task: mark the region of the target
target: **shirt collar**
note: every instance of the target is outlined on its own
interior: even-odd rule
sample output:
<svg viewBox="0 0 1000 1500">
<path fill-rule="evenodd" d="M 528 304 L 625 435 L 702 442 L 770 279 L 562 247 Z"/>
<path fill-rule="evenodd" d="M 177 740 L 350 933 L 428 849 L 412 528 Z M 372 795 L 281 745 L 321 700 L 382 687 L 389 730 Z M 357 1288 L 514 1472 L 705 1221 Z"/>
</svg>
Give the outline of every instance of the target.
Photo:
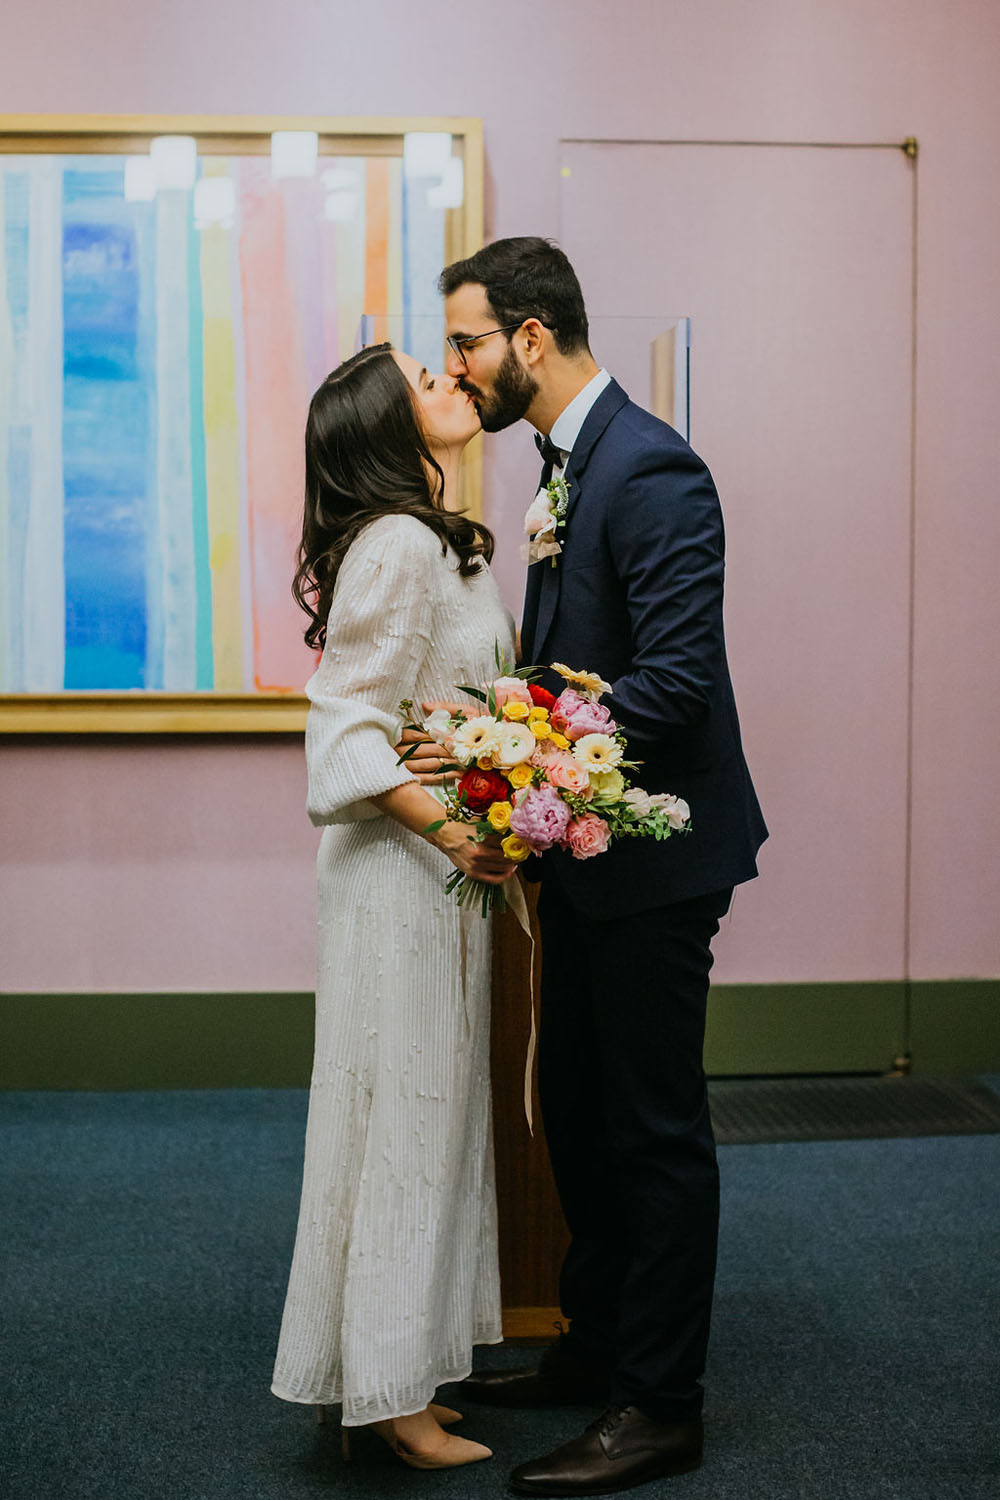
<svg viewBox="0 0 1000 1500">
<path fill-rule="evenodd" d="M 564 454 L 564 468 L 586 418 L 599 396 L 610 382 L 611 378 L 606 369 L 602 368 L 578 393 L 559 415 L 549 434 L 551 440 Z"/>
</svg>

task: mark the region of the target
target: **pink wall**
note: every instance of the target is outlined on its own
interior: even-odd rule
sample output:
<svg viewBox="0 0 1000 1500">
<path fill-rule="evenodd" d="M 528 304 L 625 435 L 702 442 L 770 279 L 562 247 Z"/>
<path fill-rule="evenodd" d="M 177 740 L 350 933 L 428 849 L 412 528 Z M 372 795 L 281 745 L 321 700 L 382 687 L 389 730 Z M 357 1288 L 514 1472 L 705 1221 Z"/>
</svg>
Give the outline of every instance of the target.
<svg viewBox="0 0 1000 1500">
<path fill-rule="evenodd" d="M 881 0 L 740 3 L 736 0 L 622 0 L 614 7 L 565 0 L 411 4 L 249 0 L 93 1 L 85 7 L 13 0 L 0 21 L 0 97 L 7 112 L 446 114 L 483 116 L 488 150 L 487 234 L 557 232 L 560 137 L 874 141 L 920 138 L 920 221 L 915 750 L 913 847 L 912 972 L 917 979 L 1000 974 L 996 914 L 1000 708 L 995 664 L 1000 618 L 997 584 L 1000 354 L 994 332 L 1000 291 L 1000 205 L 994 188 L 1000 117 L 996 72 L 1000 11 L 990 0 Z M 312 831 L 304 821 L 300 750 L 289 742 L 112 742 L 67 744 L 9 743 L 0 750 L 0 986 L 23 990 L 302 989 L 311 986 Z M 724 936 L 717 977 L 733 981 L 876 977 L 827 971 L 822 936 L 839 912 L 803 893 L 794 950 L 776 940 L 766 958 L 740 939 L 739 916 Z M 534 473 L 525 434 L 492 445 L 488 503 L 505 560 L 500 573 L 513 605 L 520 591 L 515 526 Z M 753 763 L 767 763 L 768 742 L 748 745 Z M 744 671 L 740 699 L 755 695 Z"/>
</svg>

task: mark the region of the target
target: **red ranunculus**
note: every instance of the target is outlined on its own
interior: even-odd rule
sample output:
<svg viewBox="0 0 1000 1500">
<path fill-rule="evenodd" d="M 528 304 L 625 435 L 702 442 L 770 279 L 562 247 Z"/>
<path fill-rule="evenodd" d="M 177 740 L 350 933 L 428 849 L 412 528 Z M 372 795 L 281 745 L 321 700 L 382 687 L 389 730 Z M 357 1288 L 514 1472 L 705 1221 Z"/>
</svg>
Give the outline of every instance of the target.
<svg viewBox="0 0 1000 1500">
<path fill-rule="evenodd" d="M 556 695 L 542 687 L 532 684 L 528 684 L 528 688 L 533 704 L 538 707 L 542 707 L 550 711 L 556 702 Z"/>
<path fill-rule="evenodd" d="M 509 800 L 510 788 L 506 778 L 494 771 L 469 768 L 458 781 L 458 791 L 464 794 L 466 804 L 471 811 L 478 814 L 485 813 L 493 802 Z"/>
</svg>

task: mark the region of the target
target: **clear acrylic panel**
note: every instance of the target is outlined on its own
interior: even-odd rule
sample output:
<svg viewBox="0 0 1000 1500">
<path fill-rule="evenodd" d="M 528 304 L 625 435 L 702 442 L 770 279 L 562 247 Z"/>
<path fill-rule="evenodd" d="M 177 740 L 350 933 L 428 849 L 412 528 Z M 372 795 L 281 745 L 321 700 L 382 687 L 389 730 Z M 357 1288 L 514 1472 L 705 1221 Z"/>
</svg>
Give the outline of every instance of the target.
<svg viewBox="0 0 1000 1500">
<path fill-rule="evenodd" d="M 690 434 L 690 318 L 682 317 L 631 316 L 627 317 L 596 316 L 590 319 L 591 346 L 596 360 L 616 378 L 633 400 L 673 426 L 688 441 Z M 431 371 L 444 369 L 445 354 L 443 309 L 431 313 L 363 314 L 358 327 L 355 349 L 387 341 L 415 357 Z"/>
</svg>

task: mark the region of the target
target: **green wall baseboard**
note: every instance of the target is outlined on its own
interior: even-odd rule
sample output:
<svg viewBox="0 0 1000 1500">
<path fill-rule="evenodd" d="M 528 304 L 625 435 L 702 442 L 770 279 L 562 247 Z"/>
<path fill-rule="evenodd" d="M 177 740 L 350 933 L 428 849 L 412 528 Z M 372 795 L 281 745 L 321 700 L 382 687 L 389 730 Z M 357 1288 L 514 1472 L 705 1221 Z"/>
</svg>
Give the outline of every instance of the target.
<svg viewBox="0 0 1000 1500">
<path fill-rule="evenodd" d="M 0 1088 L 11 1090 L 112 1090 L 249 1087 L 306 1087 L 309 1081 L 313 1035 L 313 995 L 311 993 L 8 994 L 0 996 Z M 711 992 L 705 1066 L 712 1075 L 886 1072 L 908 1051 L 915 1073 L 1000 1072 L 1000 980 L 916 981 L 907 988 L 902 982 L 715 986 Z"/>
</svg>

